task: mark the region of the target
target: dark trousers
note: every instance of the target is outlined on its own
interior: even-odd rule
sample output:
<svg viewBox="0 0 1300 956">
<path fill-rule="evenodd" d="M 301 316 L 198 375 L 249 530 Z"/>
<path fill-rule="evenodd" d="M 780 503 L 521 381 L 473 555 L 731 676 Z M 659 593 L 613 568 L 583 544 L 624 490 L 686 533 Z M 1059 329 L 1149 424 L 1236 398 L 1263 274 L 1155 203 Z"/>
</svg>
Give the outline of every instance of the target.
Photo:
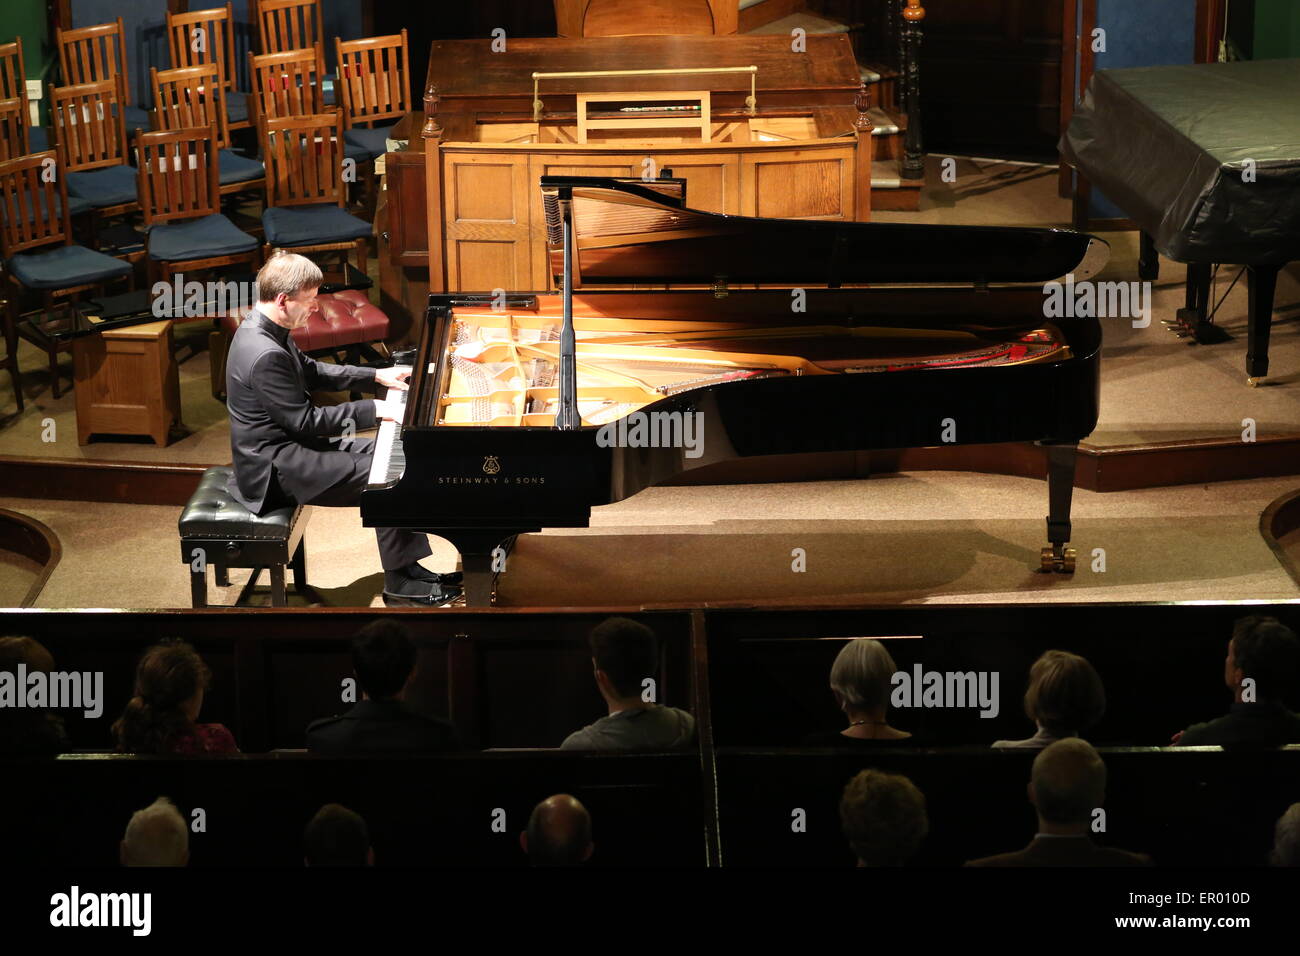
<svg viewBox="0 0 1300 956">
<path fill-rule="evenodd" d="M 374 451 L 374 438 L 353 439 L 345 450 L 353 457 L 353 471 L 351 476 L 302 503 L 330 507 L 359 507 L 361 494 L 368 482 Z M 398 528 L 375 528 L 382 568 L 386 571 L 397 570 L 430 555 L 432 551 L 425 534 Z M 278 498 L 287 501 L 294 500 L 281 488 L 273 469 L 272 493 Z"/>
</svg>

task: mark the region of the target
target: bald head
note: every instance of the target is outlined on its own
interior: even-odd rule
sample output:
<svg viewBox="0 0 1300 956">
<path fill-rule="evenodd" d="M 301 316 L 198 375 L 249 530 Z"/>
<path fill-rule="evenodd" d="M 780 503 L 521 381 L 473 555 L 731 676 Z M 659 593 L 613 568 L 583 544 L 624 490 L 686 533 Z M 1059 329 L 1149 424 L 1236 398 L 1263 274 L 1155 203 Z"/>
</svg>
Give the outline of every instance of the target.
<svg viewBox="0 0 1300 956">
<path fill-rule="evenodd" d="M 553 866 L 576 865 L 586 861 L 592 852 L 591 821 L 589 813 L 580 801 L 568 794 L 558 794 L 543 800 L 532 811 L 526 833 L 521 835 L 521 844 L 528 856 L 531 864 L 537 866 Z"/>
<path fill-rule="evenodd" d="M 120 846 L 120 858 L 123 865 L 131 867 L 146 866 L 185 866 L 188 861 L 188 828 L 184 819 L 173 803 L 167 797 L 160 797 L 150 806 L 136 812 L 131 818 Z"/>
<path fill-rule="evenodd" d="M 1106 781 L 1106 768 L 1099 754 L 1090 744 L 1080 738 L 1065 738 L 1043 749 L 1034 760 L 1031 779 L 1031 798 L 1042 820 L 1054 824 L 1087 824 L 1094 809 L 1103 805 Z"/>
</svg>

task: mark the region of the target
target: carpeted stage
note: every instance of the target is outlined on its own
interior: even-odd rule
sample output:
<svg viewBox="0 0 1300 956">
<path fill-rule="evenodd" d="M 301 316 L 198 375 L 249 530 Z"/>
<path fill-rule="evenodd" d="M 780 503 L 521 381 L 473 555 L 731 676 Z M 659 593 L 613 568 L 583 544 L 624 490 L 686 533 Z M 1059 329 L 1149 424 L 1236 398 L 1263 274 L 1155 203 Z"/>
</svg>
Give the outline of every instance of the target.
<svg viewBox="0 0 1300 956">
<path fill-rule="evenodd" d="M 919 470 L 852 480 L 656 488 L 594 512 L 590 530 L 546 532 L 521 539 L 499 584 L 498 603 L 513 606 L 614 606 L 714 602 L 987 602 L 1282 599 L 1300 596 L 1282 557 L 1300 564 L 1300 532 L 1290 531 L 1274 549 L 1260 532 L 1260 513 L 1300 487 L 1300 276 L 1294 267 L 1280 276 L 1271 350 L 1273 374 L 1264 388 L 1247 388 L 1244 379 L 1246 293 L 1244 279 L 1227 295 L 1217 319 L 1235 340 L 1209 348 L 1178 340 L 1159 323 L 1182 304 L 1184 267 L 1162 260 L 1151 327 L 1135 330 L 1127 320 L 1104 320 L 1101 421 L 1084 446 L 1095 459 L 1183 442 L 1217 442 L 1216 475 L 1253 474 L 1264 477 L 1104 492 L 1075 488 L 1073 543 L 1080 553 L 1073 578 L 1033 573 L 1044 538 L 1045 482 L 1011 475 Z M 47 500 L 0 478 L 0 506 L 43 521 L 62 544 L 62 556 L 34 603 L 47 607 L 188 607 L 188 584 L 177 546 L 178 505 Z M 177 340 L 195 347 L 181 352 L 180 381 L 186 434 L 163 449 L 144 439 L 77 444 L 73 395 L 51 399 L 44 355 L 25 345 L 20 352 L 29 403 L 19 416 L 6 389 L 0 394 L 0 458 L 203 466 L 230 462 L 225 408 L 210 396 L 204 324 L 177 327 Z M 878 220 L 1024 225 L 1066 225 L 1070 208 L 1055 192 L 1055 169 L 960 161 L 957 186 L 940 183 L 934 158 L 921 213 L 879 213 Z M 325 606 L 378 606 L 381 578 L 373 536 L 353 510 L 315 508 L 307 530 L 309 576 Z M 1107 232 L 1113 255 L 1102 280 L 1136 280 L 1136 233 Z M 31 560 L 6 552 L 0 558 L 0 596 L 24 593 L 38 569 Z M 209 588 L 212 604 L 233 604 L 247 572 L 232 571 L 232 588 Z M 452 570 L 457 555 L 447 542 L 434 539 L 433 569 Z M 1252 448 L 1240 442 L 1243 419 L 1254 419 L 1260 441 Z M 807 552 L 807 571 L 790 570 L 795 547 Z M 43 422 L 55 419 L 58 441 L 41 442 Z M 1236 271 L 1223 270 L 1213 295 L 1217 302 Z M 1105 572 L 1092 570 L 1094 548 L 1105 549 Z M 264 582 L 251 603 L 268 603 Z"/>
</svg>

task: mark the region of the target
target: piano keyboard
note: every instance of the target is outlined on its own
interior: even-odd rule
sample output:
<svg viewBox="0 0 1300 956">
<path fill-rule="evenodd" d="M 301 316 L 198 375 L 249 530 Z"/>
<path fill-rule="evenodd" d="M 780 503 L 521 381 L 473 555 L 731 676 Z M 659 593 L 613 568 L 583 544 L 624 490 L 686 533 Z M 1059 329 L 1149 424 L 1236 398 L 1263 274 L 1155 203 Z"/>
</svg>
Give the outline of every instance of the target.
<svg viewBox="0 0 1300 956">
<path fill-rule="evenodd" d="M 368 484 L 372 486 L 388 484 L 397 480 L 403 475 L 406 463 L 401 436 L 401 421 L 382 420 L 379 426 Z M 405 407 L 409 390 L 388 389 L 386 399 L 400 404 Z"/>
</svg>

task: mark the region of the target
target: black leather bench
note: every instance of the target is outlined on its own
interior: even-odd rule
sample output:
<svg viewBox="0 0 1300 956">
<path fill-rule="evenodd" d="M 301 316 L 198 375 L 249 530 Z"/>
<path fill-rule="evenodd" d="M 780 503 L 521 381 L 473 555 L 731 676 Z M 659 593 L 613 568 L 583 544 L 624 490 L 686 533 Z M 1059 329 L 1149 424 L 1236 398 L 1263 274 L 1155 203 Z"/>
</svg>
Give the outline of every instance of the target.
<svg viewBox="0 0 1300 956">
<path fill-rule="evenodd" d="M 287 564 L 293 567 L 295 589 L 302 594 L 307 587 L 304 542 L 304 533 L 308 518 L 308 509 L 301 505 L 291 505 L 256 516 L 228 493 L 227 483 L 232 473 L 231 466 L 215 466 L 207 469 L 181 515 L 179 522 L 182 561 L 190 568 L 192 607 L 207 607 L 206 567 L 213 565 L 217 585 L 229 586 L 228 568 L 252 568 L 253 572 L 240 597 L 240 602 L 256 584 L 263 567 L 270 569 L 272 606 L 286 606 L 285 569 Z"/>
</svg>

